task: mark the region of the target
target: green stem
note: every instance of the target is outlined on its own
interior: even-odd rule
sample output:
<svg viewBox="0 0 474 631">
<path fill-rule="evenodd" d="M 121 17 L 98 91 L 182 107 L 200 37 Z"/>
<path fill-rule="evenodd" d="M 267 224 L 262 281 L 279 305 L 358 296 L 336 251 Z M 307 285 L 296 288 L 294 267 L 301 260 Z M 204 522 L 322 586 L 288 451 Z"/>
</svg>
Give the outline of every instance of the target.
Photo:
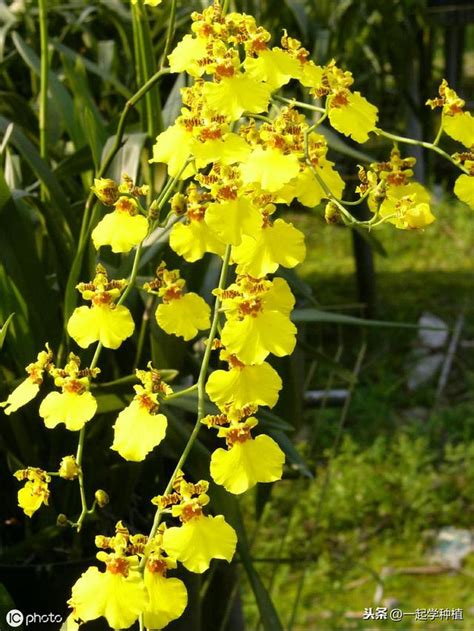
<svg viewBox="0 0 474 631">
<path fill-rule="evenodd" d="M 170 15 L 168 23 L 166 38 L 161 64 L 161 69 L 165 66 L 170 49 L 175 30 L 176 10 L 177 0 L 172 0 L 171 5 L 170 11 Z"/>
<path fill-rule="evenodd" d="M 40 41 L 41 55 L 40 78 L 39 122 L 40 146 L 40 155 L 43 160 L 47 161 L 47 115 L 48 93 L 49 67 L 48 33 L 47 14 L 47 0 L 38 0 L 39 10 Z M 41 187 L 41 198 L 44 202 L 48 193 L 46 187 L 42 184 Z"/>
<path fill-rule="evenodd" d="M 167 68 L 163 68 L 158 71 L 127 101 L 121 115 L 118 125 L 114 143 L 104 160 L 97 174 L 98 178 L 102 178 L 110 166 L 115 156 L 121 147 L 125 131 L 125 125 L 129 113 L 150 89 L 164 76 L 171 71 Z M 80 273 L 81 265 L 87 243 L 87 239 L 90 228 L 90 223 L 91 213 L 95 197 L 92 191 L 88 195 L 86 203 L 81 227 L 77 253 L 72 265 L 66 288 L 66 303 L 69 295 L 74 294 L 76 282 Z M 65 311 L 65 327 L 71 314 Z"/>
<path fill-rule="evenodd" d="M 205 386 L 210 358 L 213 344 L 217 330 L 221 300 L 218 295 L 215 301 L 211 326 L 203 359 L 200 370 L 197 384 L 198 396 L 198 404 L 197 417 L 195 425 L 183 451 L 164 491 L 162 495 L 168 495 L 172 490 L 174 481 L 179 472 L 183 467 L 198 435 L 201 427 L 201 421 L 205 414 Z M 227 278 L 227 272 L 230 260 L 231 246 L 227 246 L 221 270 L 218 288 L 222 290 L 225 286 Z M 148 538 L 151 539 L 155 536 L 161 520 L 162 510 L 158 507 L 156 511 L 152 527 Z M 146 560 L 144 556 L 139 567 L 143 568 Z"/>
<path fill-rule="evenodd" d="M 84 485 L 84 478 L 82 468 L 82 460 L 85 438 L 85 425 L 80 431 L 76 459 L 79 469 L 78 479 L 81 499 L 81 513 L 75 525 L 79 533 L 84 519 L 89 512 L 87 506 Z M 118 306 L 123 304 L 135 283 L 139 268 L 140 259 L 142 251 L 142 242 L 137 247 L 135 254 L 131 272 L 129 277 L 127 286 L 117 303 Z M 103 344 L 98 342 L 90 365 L 90 369 L 94 369 L 97 365 L 103 348 Z M 173 186 L 169 187 L 169 183 L 164 188 L 158 199 L 158 204 L 164 200 L 173 190 Z M 170 182 L 176 182 L 180 174 Z M 149 235 L 153 229 L 153 225 L 149 231 Z"/>
<path fill-rule="evenodd" d="M 181 396 L 192 393 L 198 389 L 198 384 L 196 383 L 189 387 L 175 392 L 169 395 L 164 398 L 164 402 L 165 402 L 172 399 L 178 398 Z"/>
<path fill-rule="evenodd" d="M 313 105 L 293 99 L 289 99 L 278 95 L 273 95 L 273 99 L 292 106 L 295 106 L 314 111 L 318 112 L 322 114 L 326 114 L 326 110 L 325 108 Z"/>
<path fill-rule="evenodd" d="M 387 138 L 396 142 L 400 142 L 406 144 L 419 146 L 435 152 L 451 163 L 465 173 L 468 174 L 468 170 L 453 159 L 450 155 L 435 144 L 424 141 L 414 139 L 401 136 L 387 132 L 377 127 L 374 132 L 379 135 Z"/>
<path fill-rule="evenodd" d="M 145 337 L 150 317 L 150 312 L 153 305 L 154 300 L 153 296 L 149 296 L 144 308 L 137 344 L 137 348 L 133 365 L 133 371 L 138 367 L 143 350 L 145 339 Z"/>
</svg>

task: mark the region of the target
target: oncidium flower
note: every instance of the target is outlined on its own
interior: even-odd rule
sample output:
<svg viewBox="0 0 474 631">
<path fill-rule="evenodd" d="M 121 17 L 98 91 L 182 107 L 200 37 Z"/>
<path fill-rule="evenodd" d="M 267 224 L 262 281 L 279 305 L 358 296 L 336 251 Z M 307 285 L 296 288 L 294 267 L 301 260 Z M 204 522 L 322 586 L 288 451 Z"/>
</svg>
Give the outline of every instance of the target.
<svg viewBox="0 0 474 631">
<path fill-rule="evenodd" d="M 464 167 L 469 172 L 461 175 L 456 180 L 454 188 L 454 192 L 458 198 L 465 203 L 472 209 L 474 209 L 474 147 L 473 150 L 460 153 L 454 154 L 453 158 L 464 166 Z"/>
<path fill-rule="evenodd" d="M 295 300 L 286 281 L 281 278 L 276 278 L 272 281 L 264 279 L 254 279 L 248 276 L 241 276 L 223 292 L 219 292 L 222 298 L 223 309 L 226 314 L 227 320 L 222 330 L 221 337 L 222 342 L 229 352 L 235 355 L 244 364 L 261 364 L 270 353 L 280 357 L 291 354 L 296 344 L 296 328 L 289 318 Z"/>
<path fill-rule="evenodd" d="M 64 423 L 67 429 L 73 431 L 78 431 L 93 417 L 97 409 L 97 402 L 89 390 L 91 377 L 95 377 L 100 371 L 97 367 L 92 371 L 88 369 L 80 370 L 80 358 L 71 352 L 67 363 L 63 369 L 51 367 L 49 372 L 55 381 L 55 385 L 61 388 L 61 392 L 52 392 L 47 395 L 42 402 L 39 409 L 39 414 L 43 419 L 47 428 L 52 429 L 60 423 Z"/>
<path fill-rule="evenodd" d="M 96 546 L 103 549 L 97 554 L 98 560 L 105 563 L 105 571 L 101 572 L 97 567 L 89 567 L 81 576 L 72 587 L 72 594 L 68 603 L 72 610 L 71 618 L 77 622 L 87 622 L 104 616 L 112 629 L 122 629 L 129 628 L 147 608 L 149 602 L 149 598 L 139 566 L 139 553 L 143 554 L 146 538 L 142 535 L 131 536 L 122 523 L 118 522 L 116 528 L 116 536 L 110 537 L 96 536 Z M 105 549 L 110 549 L 114 551 L 106 554 Z"/>
<path fill-rule="evenodd" d="M 186 608 L 188 600 L 186 587 L 181 579 L 168 577 L 167 572 L 176 568 L 177 564 L 175 560 L 164 553 L 162 539 L 166 526 L 162 523 L 157 534 L 146 546 L 146 562 L 144 574 L 144 580 L 149 596 L 149 603 L 144 615 L 144 624 L 147 629 L 162 629 L 170 622 L 180 617 Z"/>
<path fill-rule="evenodd" d="M 245 420 L 232 421 L 225 415 L 205 417 L 202 422 L 210 427 L 218 427 L 218 437 L 226 438 L 227 450 L 220 448 L 213 453 L 211 459 L 211 475 L 216 483 L 222 485 L 230 492 L 234 494 L 241 494 L 258 483 L 272 482 L 281 479 L 285 455 L 276 442 L 269 436 L 262 434 L 255 438 L 251 437 L 251 430 L 259 423 L 255 417 L 251 417 Z"/>
<path fill-rule="evenodd" d="M 48 345 L 46 344 L 46 351 L 41 351 L 37 356 L 37 361 L 29 364 L 25 369 L 29 376 L 21 382 L 12 392 L 5 401 L 0 402 L 0 407 L 4 407 L 5 414 L 9 415 L 25 405 L 35 398 L 39 391 L 40 387 L 43 382 L 43 377 L 44 371 L 48 369 L 52 361 L 53 355 Z"/>
<path fill-rule="evenodd" d="M 109 281 L 106 270 L 101 264 L 96 267 L 96 277 L 89 283 L 80 283 L 77 287 L 84 299 L 92 302 L 91 307 L 83 306 L 76 308 L 69 320 L 67 327 L 68 333 L 81 348 L 86 348 L 95 342 L 100 342 L 104 347 L 114 349 L 118 348 L 124 340 L 131 336 L 135 327 L 130 311 L 122 305 L 115 304 L 116 300 L 125 288 L 127 281 L 123 280 L 117 280 Z"/>
<path fill-rule="evenodd" d="M 112 252 L 119 253 L 126 253 L 143 241 L 148 232 L 149 226 L 147 218 L 140 214 L 138 203 L 135 199 L 125 196 L 120 196 L 114 204 L 115 210 L 104 217 L 97 225 L 92 232 L 92 240 L 97 250 L 102 246 L 107 245 L 111 246 Z"/>
<path fill-rule="evenodd" d="M 157 269 L 155 279 L 143 286 L 148 293 L 155 294 L 161 298 L 163 302 L 156 308 L 156 319 L 159 326 L 166 332 L 183 338 L 187 341 L 195 337 L 199 330 L 207 330 L 210 325 L 210 308 L 203 298 L 193 292 L 184 292 L 185 281 L 180 278 L 179 270 L 168 270 L 162 262 Z"/>
<path fill-rule="evenodd" d="M 208 482 L 202 480 L 196 484 L 186 482 L 181 474 L 176 479 L 174 485 L 175 492 L 167 496 L 158 496 L 151 501 L 158 505 L 162 510 L 171 506 L 172 515 L 179 518 L 182 526 L 167 528 L 163 534 L 163 547 L 166 553 L 180 562 L 189 570 L 197 573 L 201 573 L 207 570 L 212 559 L 223 559 L 230 562 L 234 556 L 237 540 L 236 532 L 226 521 L 222 515 L 212 516 L 205 516 L 202 508 L 210 502 L 207 494 Z"/>
<path fill-rule="evenodd" d="M 38 468 L 28 467 L 27 469 L 19 470 L 13 474 L 20 481 L 26 481 L 25 486 L 18 491 L 18 505 L 29 518 L 40 508 L 42 504 L 48 505 L 48 501 L 50 493 L 48 486 L 51 479 L 49 475 L 43 470 Z"/>
<path fill-rule="evenodd" d="M 288 268 L 293 268 L 304 260 L 306 253 L 303 233 L 297 229 L 292 224 L 280 219 L 272 220 L 269 215 L 277 208 L 272 204 L 268 204 L 263 213 L 261 229 L 252 236 L 244 235 L 241 244 L 232 248 L 232 261 L 238 264 L 236 270 L 239 275 L 247 274 L 255 278 L 261 278 L 276 271 L 279 265 Z"/>
<path fill-rule="evenodd" d="M 434 99 L 428 99 L 427 104 L 433 109 L 437 107 L 442 107 L 442 125 L 443 131 L 455 140 L 461 142 L 465 147 L 470 148 L 474 146 L 474 118 L 470 112 L 464 111 L 465 101 L 459 97 L 453 89 L 449 88 L 447 81 L 444 78 L 439 88 L 439 97 Z"/>
<path fill-rule="evenodd" d="M 247 406 L 265 406 L 272 407 L 277 403 L 279 391 L 282 387 L 282 380 L 274 368 L 266 362 L 255 365 L 247 365 L 225 350 L 221 350 L 220 359 L 229 363 L 229 370 L 216 370 L 209 376 L 206 386 L 206 391 L 210 398 L 221 410 L 225 409 L 227 413 L 238 412 Z"/>
<path fill-rule="evenodd" d="M 167 426 L 167 418 L 159 412 L 159 397 L 172 393 L 171 388 L 161 380 L 160 373 L 149 364 L 149 371 L 137 370 L 136 375 L 143 385 L 135 385 L 134 389 L 136 393 L 130 405 L 120 412 L 114 426 L 114 439 L 111 449 L 115 450 L 126 460 L 138 462 L 144 460 L 147 454 L 155 448 L 165 437 Z"/>
<path fill-rule="evenodd" d="M 225 245 L 210 228 L 204 219 L 211 194 L 199 190 L 194 183 L 188 187 L 186 195 L 177 193 L 171 201 L 171 210 L 179 216 L 184 216 L 185 221 L 174 223 L 170 235 L 170 247 L 187 261 L 194 262 L 202 258 L 207 251 L 223 256 L 225 249 Z"/>
</svg>

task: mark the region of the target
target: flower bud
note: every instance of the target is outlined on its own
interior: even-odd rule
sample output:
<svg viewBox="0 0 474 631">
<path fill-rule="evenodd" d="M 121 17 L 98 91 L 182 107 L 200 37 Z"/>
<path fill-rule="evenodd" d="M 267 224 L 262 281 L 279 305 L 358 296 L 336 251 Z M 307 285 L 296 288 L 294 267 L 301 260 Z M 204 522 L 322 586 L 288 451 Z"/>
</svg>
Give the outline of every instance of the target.
<svg viewBox="0 0 474 631">
<path fill-rule="evenodd" d="M 91 187 L 91 189 L 99 200 L 105 205 L 113 205 L 117 200 L 119 196 L 119 188 L 117 184 L 114 180 L 106 178 L 94 178 L 94 186 Z"/>
<path fill-rule="evenodd" d="M 99 507 L 102 508 L 109 503 L 109 496 L 104 490 L 100 489 L 95 492 L 95 499 Z"/>
<path fill-rule="evenodd" d="M 332 202 L 328 202 L 325 209 L 325 219 L 328 224 L 334 224 L 340 222 L 340 212 L 336 204 Z"/>
<path fill-rule="evenodd" d="M 171 211 L 179 216 L 184 214 L 186 210 L 186 196 L 181 193 L 176 193 L 171 200 Z"/>
<path fill-rule="evenodd" d="M 72 480 L 78 477 L 79 471 L 79 467 L 76 461 L 75 456 L 71 455 L 69 456 L 65 456 L 61 461 L 59 471 L 59 476 L 64 479 L 68 480 Z"/>
<path fill-rule="evenodd" d="M 66 515 L 61 513 L 57 516 L 57 520 L 56 523 L 58 527 L 62 527 L 63 528 L 69 525 L 69 521 Z"/>
</svg>

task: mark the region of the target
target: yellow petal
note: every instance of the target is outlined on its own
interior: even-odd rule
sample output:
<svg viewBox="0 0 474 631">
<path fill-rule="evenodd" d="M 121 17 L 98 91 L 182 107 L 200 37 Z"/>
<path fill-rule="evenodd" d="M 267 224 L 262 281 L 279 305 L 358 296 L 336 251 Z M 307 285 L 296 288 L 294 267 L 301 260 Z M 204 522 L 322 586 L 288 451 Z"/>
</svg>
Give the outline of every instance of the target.
<svg viewBox="0 0 474 631">
<path fill-rule="evenodd" d="M 183 582 L 176 578 L 167 578 L 156 572 L 152 573 L 146 568 L 144 576 L 145 585 L 149 595 L 149 604 L 147 609 L 144 613 L 144 624 L 147 629 L 162 629 L 170 622 L 180 617 L 186 608 L 188 599 L 186 588 Z"/>
<path fill-rule="evenodd" d="M 244 112 L 257 113 L 267 110 L 271 94 L 271 88 L 243 74 L 239 74 L 232 77 L 223 78 L 219 83 L 206 82 L 203 87 L 203 94 L 210 108 L 228 117 L 233 121 L 238 120 Z"/>
<path fill-rule="evenodd" d="M 474 145 L 474 118 L 470 112 L 463 112 L 451 116 L 443 115 L 443 130 L 452 138 L 460 142 L 469 149 Z"/>
<path fill-rule="evenodd" d="M 212 477 L 216 483 L 222 485 L 230 492 L 236 494 L 241 494 L 258 483 L 271 482 L 281 479 L 285 455 L 276 442 L 267 435 L 259 435 L 254 439 L 250 438 L 244 442 L 236 442 L 229 450 L 219 449 L 212 454 L 210 468 Z"/>
<path fill-rule="evenodd" d="M 81 576 L 72 587 L 72 595 L 70 603 L 74 608 L 73 615 L 75 618 L 85 621 L 93 620 L 102 616 L 105 608 L 105 601 L 106 597 L 105 588 L 106 578 L 104 573 L 100 572 L 97 567 L 89 567 Z"/>
<path fill-rule="evenodd" d="M 45 426 L 50 429 L 54 428 L 60 423 L 64 423 L 67 429 L 71 431 L 76 431 L 81 429 L 94 415 L 97 409 L 97 402 L 91 393 L 87 391 L 81 394 L 66 391 L 62 393 L 56 392 L 52 392 L 45 397 L 40 406 L 39 410 L 39 414 L 44 420 Z"/>
<path fill-rule="evenodd" d="M 472 209 L 474 209 L 474 176 L 470 176 L 466 174 L 462 174 L 456 180 L 454 188 L 454 192 L 459 199 L 468 205 Z"/>
<path fill-rule="evenodd" d="M 114 426 L 114 440 L 111 449 L 117 451 L 121 456 L 127 460 L 136 462 L 144 460 L 147 454 L 153 450 L 165 437 L 167 426 L 167 418 L 162 414 L 150 414 L 148 410 L 137 400 L 133 400 L 130 405 L 123 410 L 119 415 Z"/>
<path fill-rule="evenodd" d="M 248 76 L 252 79 L 266 82 L 274 91 L 290 81 L 290 79 L 299 77 L 301 73 L 300 66 L 300 62 L 285 51 L 278 48 L 274 48 L 261 51 L 256 58 L 247 57 L 244 63 L 244 67 Z"/>
<path fill-rule="evenodd" d="M 296 343 L 296 328 L 287 316 L 277 311 L 261 311 L 254 317 L 250 316 L 240 320 L 228 320 L 223 328 L 221 338 L 223 343 L 229 351 L 234 354 L 245 364 L 258 364 L 263 362 L 269 353 L 281 357 L 292 353 Z"/>
<path fill-rule="evenodd" d="M 192 152 L 196 159 L 196 164 L 197 168 L 202 168 L 213 162 L 219 161 L 221 164 L 229 165 L 246 160 L 250 153 L 251 149 L 245 140 L 236 134 L 232 133 L 227 133 L 223 139 L 215 139 L 202 142 L 195 141 L 192 147 Z"/>
<path fill-rule="evenodd" d="M 210 326 L 210 308 L 203 298 L 192 292 L 185 294 L 180 298 L 159 305 L 156 311 L 156 318 L 159 326 L 166 332 L 183 338 L 187 341 L 195 337 L 199 330 L 207 330 Z"/>
<path fill-rule="evenodd" d="M 303 205 L 312 208 L 318 205 L 322 200 L 328 198 L 328 195 L 310 168 L 306 168 L 299 175 L 294 184 L 294 194 Z M 334 164 L 326 159 L 322 164 L 315 167 L 316 171 L 327 187 L 335 197 L 341 199 L 343 191 L 345 187 L 345 183 L 338 171 L 333 168 Z"/>
<path fill-rule="evenodd" d="M 148 230 L 148 221 L 143 215 L 137 215 L 133 216 L 124 212 L 115 211 L 108 214 L 101 220 L 92 233 L 92 239 L 96 249 L 105 245 L 109 245 L 114 253 L 124 253 L 128 252 L 142 241 L 146 237 Z"/>
<path fill-rule="evenodd" d="M 206 385 L 206 391 L 212 401 L 221 407 L 228 403 L 232 403 L 233 407 L 241 409 L 250 404 L 259 406 L 264 405 L 271 407 L 275 405 L 278 399 L 278 394 L 282 387 L 282 379 L 271 365 L 265 362 L 261 365 L 237 367 L 233 368 L 228 371 L 216 370 L 210 376 Z"/>
<path fill-rule="evenodd" d="M 70 601 L 75 617 L 86 622 L 104 616 L 112 629 L 127 629 L 137 620 L 140 614 L 147 607 L 148 597 L 143 580 L 139 572 L 134 569 L 130 570 L 127 577 L 119 573 L 113 573 L 109 571 L 102 573 L 95 567 L 91 567 L 81 576 L 72 588 L 72 596 Z"/>
<path fill-rule="evenodd" d="M 204 74 L 205 68 L 197 62 L 207 56 L 207 45 L 205 40 L 199 37 L 195 38 L 188 33 L 176 46 L 172 52 L 168 57 L 171 73 L 177 73 L 186 72 L 194 77 L 199 77 Z"/>
<path fill-rule="evenodd" d="M 105 305 L 94 305 L 91 307 L 84 306 L 76 308 L 69 320 L 67 329 L 70 336 L 75 340 L 77 344 L 83 348 L 87 348 L 92 343 L 99 341 L 107 348 L 115 349 L 119 347 L 123 341 L 132 335 L 135 326 L 129 310 L 122 305 L 118 306 Z"/>
<path fill-rule="evenodd" d="M 205 222 L 219 238 L 224 243 L 235 245 L 239 245 L 244 235 L 251 235 L 257 233 L 262 223 L 262 216 L 259 210 L 245 197 L 241 197 L 235 200 L 225 201 L 221 203 L 213 203 L 208 206 L 205 216 Z"/>
<path fill-rule="evenodd" d="M 306 253 L 303 233 L 296 229 L 291 223 L 287 223 L 281 219 L 277 219 L 273 224 L 262 228 L 256 237 L 244 236 L 241 244 L 232 250 L 232 259 L 237 264 L 237 273 L 250 275 L 256 278 L 260 278 L 276 271 L 279 265 L 288 268 L 292 268 L 302 262 Z"/>
<path fill-rule="evenodd" d="M 323 77 L 324 73 L 323 68 L 316 65 L 311 60 L 301 65 L 303 66 L 300 72 L 299 79 L 300 83 L 306 87 L 319 89 L 323 84 Z"/>
<path fill-rule="evenodd" d="M 169 556 L 181 562 L 185 568 L 193 572 L 201 573 L 207 570 L 213 558 L 231 561 L 234 555 L 237 541 L 237 537 L 233 528 L 227 523 L 221 514 L 215 517 L 202 515 L 186 522 L 179 527 L 173 527 L 166 530 L 163 535 L 163 547 Z"/>
<path fill-rule="evenodd" d="M 18 505 L 29 518 L 40 508 L 43 503 L 47 505 L 49 493 L 46 485 L 38 485 L 31 481 L 27 481 L 24 487 L 18 491 Z"/>
<path fill-rule="evenodd" d="M 276 310 L 288 316 L 293 308 L 295 303 L 295 299 L 287 282 L 282 278 L 278 277 L 273 280 L 271 287 L 263 296 L 263 302 L 265 310 Z"/>
<path fill-rule="evenodd" d="M 205 221 L 191 221 L 188 223 L 176 223 L 173 227 L 170 234 L 170 246 L 177 254 L 183 257 L 186 261 L 193 262 L 202 258 L 207 251 L 222 256 L 225 250 L 225 245 L 217 237 L 209 227 Z"/>
<path fill-rule="evenodd" d="M 168 172 L 170 176 L 174 177 L 178 175 L 185 165 L 186 161 L 191 155 L 195 141 L 192 135 L 183 128 L 179 124 L 175 124 L 163 132 L 157 137 L 155 145 L 153 147 L 153 157 L 150 162 L 166 163 L 168 166 Z M 195 171 L 193 165 L 189 164 L 184 170 L 180 179 L 185 179 L 193 175 Z"/>
<path fill-rule="evenodd" d="M 241 166 L 241 172 L 244 183 L 259 183 L 264 191 L 273 192 L 277 191 L 299 174 L 300 166 L 297 158 L 294 154 L 285 155 L 276 149 L 271 148 L 266 150 L 258 146 Z"/>
<path fill-rule="evenodd" d="M 329 108 L 329 119 L 332 126 L 338 131 L 353 138 L 356 142 L 363 143 L 367 141 L 370 133 L 375 129 L 378 117 L 378 111 L 376 107 L 370 103 L 358 92 L 347 94 L 347 104 L 336 106 L 337 100 L 331 100 Z"/>
<path fill-rule="evenodd" d="M 5 407 L 4 411 L 6 415 L 9 415 L 25 405 L 33 399 L 35 398 L 39 391 L 40 385 L 34 382 L 28 377 L 20 383 L 10 394 L 7 399 L 7 400 L 0 403 L 0 407 Z"/>
</svg>

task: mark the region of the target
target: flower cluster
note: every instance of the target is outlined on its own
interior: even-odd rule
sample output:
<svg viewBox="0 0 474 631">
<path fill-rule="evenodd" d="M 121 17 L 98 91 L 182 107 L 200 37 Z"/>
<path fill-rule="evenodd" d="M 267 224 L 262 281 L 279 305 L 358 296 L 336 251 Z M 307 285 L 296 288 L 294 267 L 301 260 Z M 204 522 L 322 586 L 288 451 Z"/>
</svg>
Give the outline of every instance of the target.
<svg viewBox="0 0 474 631">
<path fill-rule="evenodd" d="M 271 35 L 249 15 L 232 12 L 225 14 L 217 0 L 201 13 L 193 13 L 191 30 L 168 56 L 170 71 L 188 73 L 187 87 L 181 89 L 182 109 L 175 122 L 157 137 L 151 161 L 167 166 L 168 180 L 158 198 L 150 202 L 151 192 L 124 175 L 120 183 L 108 178 L 95 178 L 92 192 L 108 210 L 96 225 L 85 225 L 83 233 L 90 234 L 95 249 L 108 248 L 117 255 L 136 251 L 129 279 L 113 279 L 102 263 L 97 264 L 93 279 L 75 287 L 88 304 L 75 308 L 66 325 L 69 336 L 82 350 L 96 344 L 93 358 L 87 368 L 81 368 L 81 358 L 72 352 L 58 368 L 48 345 L 26 369 L 27 377 L 1 404 L 8 416 L 35 398 L 48 373 L 56 389 L 46 395 L 39 407 L 39 415 L 50 430 L 61 424 L 79 436 L 77 456 L 65 455 L 53 473 L 31 466 L 14 473 L 24 484 L 18 494 L 18 504 L 29 518 L 48 501 L 52 476 L 79 483 L 82 512 L 74 523 L 61 514 L 57 523 L 80 528 L 85 518 L 109 501 L 106 491 L 96 490 L 91 509 L 86 504 L 82 458 L 86 428 L 99 408 L 90 382 L 99 375 L 98 361 L 102 349 L 117 349 L 135 333 L 135 323 L 125 302 L 132 288 L 150 296 L 158 328 L 187 341 L 207 332 L 197 384 L 174 392 L 154 365 L 135 371 L 136 384 L 114 422 L 112 450 L 125 460 L 141 463 L 165 439 L 168 425 L 163 402 L 191 391 L 197 391 L 198 413 L 195 426 L 175 472 L 162 493 L 151 500 L 157 510 L 150 534 L 131 534 L 121 521 L 112 537 L 98 536 L 96 542 L 104 571 L 92 566 L 75 582 L 69 603 L 72 609 L 67 629 L 104 616 L 112 629 L 126 629 L 139 620 L 148 629 L 162 628 L 182 614 L 188 601 L 184 582 L 166 575 L 181 563 L 189 572 L 205 572 L 213 559 L 232 560 L 236 549 L 236 533 L 223 515 L 205 513 L 210 502 L 208 481 L 188 482 L 180 471 L 203 424 L 223 439 L 210 457 L 210 475 L 215 483 L 238 495 L 259 483 L 273 483 L 284 475 L 285 453 L 267 433 L 261 407 L 274 408 L 284 385 L 271 360 L 291 355 L 295 347 L 297 330 L 290 317 L 296 301 L 288 284 L 278 273 L 280 268 L 292 269 L 305 259 L 304 235 L 282 213 L 294 201 L 311 209 L 325 200 L 325 220 L 368 228 L 384 223 L 405 230 L 423 229 L 434 221 L 428 191 L 413 179 L 415 158 L 403 156 L 397 144 L 407 140 L 377 128 L 378 110 L 353 88 L 354 78 L 332 62 L 319 67 L 299 42 L 284 33 L 279 46 L 271 46 Z M 442 108 L 440 131 L 433 143 L 424 143 L 462 171 L 455 184 L 455 194 L 474 209 L 474 119 L 455 92 L 443 81 L 437 98 L 428 105 Z M 346 185 L 330 156 L 327 140 L 318 128 L 325 120 L 338 132 L 361 144 L 380 135 L 396 141 L 388 160 L 359 167 L 355 204 L 366 201 L 373 217 L 366 222 L 356 220 L 341 197 Z M 142 248 L 157 227 L 168 226 L 173 253 L 191 264 L 211 254 L 222 262 L 219 284 L 213 291 L 213 309 L 199 294 L 188 290 L 180 269 L 171 269 L 159 258 L 154 277 L 138 287 L 137 278 Z M 451 156 L 438 147 L 443 131 L 466 149 Z M 307 101 L 292 101 L 277 94 L 278 90 L 292 81 Z M 218 409 L 205 417 L 205 395 Z M 155 7 L 161 0 L 144 0 Z M 306 107 L 312 118 L 299 112 Z"/>
</svg>

